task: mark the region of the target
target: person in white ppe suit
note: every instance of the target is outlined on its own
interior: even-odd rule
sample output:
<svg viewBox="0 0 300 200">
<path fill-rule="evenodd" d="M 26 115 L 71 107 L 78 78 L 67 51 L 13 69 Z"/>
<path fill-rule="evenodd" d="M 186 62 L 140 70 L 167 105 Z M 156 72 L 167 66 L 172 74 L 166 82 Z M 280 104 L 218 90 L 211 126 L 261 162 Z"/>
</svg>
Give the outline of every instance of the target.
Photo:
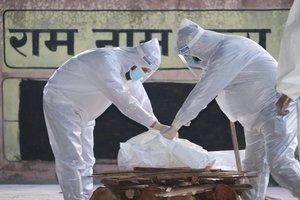
<svg viewBox="0 0 300 200">
<path fill-rule="evenodd" d="M 300 98 L 300 59 L 299 55 L 300 47 L 300 0 L 295 0 L 290 10 L 286 24 L 281 42 L 281 46 L 280 50 L 278 67 L 277 82 L 277 89 L 283 94 L 277 103 L 278 110 L 278 114 L 282 115 L 286 115 L 289 111 L 286 109 L 290 102 L 294 101 L 298 101 Z"/>
<path fill-rule="evenodd" d="M 148 128 L 153 128 L 162 131 L 168 127 L 159 123 L 153 112 L 151 104 L 147 94 L 143 86 L 143 82 L 159 67 L 161 60 L 161 56 L 159 44 L 157 39 L 153 39 L 136 47 L 128 47 L 96 48 L 85 51 L 71 58 L 55 71 L 48 81 L 44 89 L 43 103 L 45 120 L 47 127 L 51 147 L 55 157 L 55 164 L 57 177 L 65 200 L 84 200 L 89 199 L 93 190 L 93 180 L 91 176 L 93 171 L 93 166 L 95 162 L 93 151 L 93 132 L 95 124 L 95 119 L 101 115 L 111 104 L 114 104 L 123 114 Z"/>
<path fill-rule="evenodd" d="M 295 149 L 297 145 L 296 134 L 297 128 L 295 125 L 296 115 L 295 106 L 291 106 L 290 114 L 285 117 L 278 116 L 276 112 L 276 103 L 278 96 L 276 89 L 276 71 L 277 63 L 274 59 L 268 52 L 255 42 L 247 38 L 239 36 L 227 35 L 203 29 L 197 24 L 185 18 L 181 23 L 178 33 L 177 44 L 177 49 L 180 56 L 187 64 L 189 68 L 199 80 L 176 115 L 170 128 L 163 132 L 164 136 L 170 139 L 176 136 L 178 129 L 185 125 L 188 125 L 199 113 L 203 108 L 216 97 L 216 101 L 221 109 L 231 121 L 239 121 L 243 127 L 246 141 L 245 158 L 243 162 L 243 170 L 254 172 L 258 175 L 256 178 L 247 179 L 254 188 L 243 194 L 243 199 L 256 200 L 264 200 L 269 179 L 269 173 L 271 173 L 274 179 L 282 186 L 291 190 L 294 196 L 300 198 L 300 192 L 299 188 L 300 180 L 300 166 L 298 161 L 294 157 Z"/>
</svg>

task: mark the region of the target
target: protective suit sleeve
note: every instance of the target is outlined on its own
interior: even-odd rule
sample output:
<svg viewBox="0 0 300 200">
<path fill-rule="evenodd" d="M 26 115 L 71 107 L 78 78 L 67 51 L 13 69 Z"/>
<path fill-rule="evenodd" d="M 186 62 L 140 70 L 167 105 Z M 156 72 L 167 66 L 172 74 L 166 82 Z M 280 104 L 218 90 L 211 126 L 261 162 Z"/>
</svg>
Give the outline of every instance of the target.
<svg viewBox="0 0 300 200">
<path fill-rule="evenodd" d="M 149 98 L 147 93 L 146 92 L 142 82 L 140 81 L 131 81 L 129 86 L 128 89 L 131 95 L 137 99 L 142 107 L 142 108 L 146 110 L 146 111 L 154 116 L 153 109 Z"/>
<path fill-rule="evenodd" d="M 300 47 L 300 0 L 295 0 L 291 8 L 285 28 L 281 42 L 280 52 L 279 57 L 278 73 L 277 82 L 277 88 L 280 92 L 285 94 L 294 100 L 299 100 L 300 94 L 300 59 L 299 55 Z"/>
<path fill-rule="evenodd" d="M 118 63 L 114 63 L 108 62 L 107 64 L 112 66 L 106 70 L 102 70 L 101 77 L 102 82 L 98 86 L 99 88 L 110 101 L 125 115 L 131 119 L 149 128 L 157 119 L 149 109 L 149 108 L 145 109 L 142 104 L 148 104 L 140 101 L 131 93 L 135 93 L 129 90 L 123 79 L 121 75 L 121 67 Z M 142 85 L 137 86 L 138 93 L 144 93 L 141 90 Z M 145 97 L 143 95 L 139 95 L 142 97 Z"/>
<path fill-rule="evenodd" d="M 242 61 L 238 62 L 230 63 L 230 57 L 228 60 L 228 57 L 223 59 L 219 55 L 218 62 L 210 62 L 207 66 L 207 71 L 204 75 L 198 82 L 190 93 L 182 106 L 176 115 L 173 121 L 172 125 L 174 124 L 178 129 L 183 125 L 188 124 L 192 119 L 196 118 L 200 111 L 204 109 L 229 83 L 233 80 L 242 69 Z M 226 59 L 228 61 L 226 64 Z"/>
</svg>

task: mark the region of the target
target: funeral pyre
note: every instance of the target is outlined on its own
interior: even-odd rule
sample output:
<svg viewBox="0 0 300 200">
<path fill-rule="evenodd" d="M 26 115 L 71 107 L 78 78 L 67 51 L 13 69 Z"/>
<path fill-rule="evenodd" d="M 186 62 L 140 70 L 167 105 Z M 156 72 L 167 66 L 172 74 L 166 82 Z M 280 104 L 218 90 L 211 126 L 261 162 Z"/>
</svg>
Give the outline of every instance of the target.
<svg viewBox="0 0 300 200">
<path fill-rule="evenodd" d="M 129 199 L 140 200 L 200 200 L 238 200 L 242 191 L 251 189 L 251 185 L 243 183 L 245 178 L 249 178 L 254 177 L 254 175 L 241 171 L 233 171 L 207 168 L 203 169 L 177 168 L 144 168 L 138 167 L 131 171 L 115 171 L 105 172 L 92 175 L 96 179 L 101 180 L 103 185 L 95 190 L 90 200 L 125 200 Z"/>
</svg>

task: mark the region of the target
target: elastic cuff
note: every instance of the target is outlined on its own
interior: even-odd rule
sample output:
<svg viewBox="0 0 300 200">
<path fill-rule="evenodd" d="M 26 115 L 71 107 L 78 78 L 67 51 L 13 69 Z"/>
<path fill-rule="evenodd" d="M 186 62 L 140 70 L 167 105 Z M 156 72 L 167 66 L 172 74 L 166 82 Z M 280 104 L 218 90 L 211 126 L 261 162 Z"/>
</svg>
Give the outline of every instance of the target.
<svg viewBox="0 0 300 200">
<path fill-rule="evenodd" d="M 175 121 L 175 123 L 173 120 L 172 126 L 177 130 L 179 130 L 182 126 L 182 125 L 179 121 Z"/>
<path fill-rule="evenodd" d="M 149 128 L 154 128 L 155 126 L 158 122 L 156 121 L 152 124 L 151 124 Z"/>
</svg>

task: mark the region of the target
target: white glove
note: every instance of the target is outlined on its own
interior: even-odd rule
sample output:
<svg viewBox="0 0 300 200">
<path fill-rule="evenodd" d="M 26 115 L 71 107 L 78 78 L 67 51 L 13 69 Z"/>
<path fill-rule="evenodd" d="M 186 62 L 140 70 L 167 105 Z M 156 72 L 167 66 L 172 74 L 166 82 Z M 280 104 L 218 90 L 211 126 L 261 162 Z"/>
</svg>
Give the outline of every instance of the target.
<svg viewBox="0 0 300 200">
<path fill-rule="evenodd" d="M 175 127 L 175 126 L 172 125 L 171 127 L 166 130 L 166 131 L 160 133 L 164 136 L 162 137 L 164 137 L 171 140 L 171 139 L 176 138 L 178 138 L 178 131 Z"/>
<path fill-rule="evenodd" d="M 161 133 L 165 131 L 169 128 L 171 127 L 166 125 L 165 125 L 158 122 L 156 122 L 150 127 L 157 130 Z"/>
</svg>

